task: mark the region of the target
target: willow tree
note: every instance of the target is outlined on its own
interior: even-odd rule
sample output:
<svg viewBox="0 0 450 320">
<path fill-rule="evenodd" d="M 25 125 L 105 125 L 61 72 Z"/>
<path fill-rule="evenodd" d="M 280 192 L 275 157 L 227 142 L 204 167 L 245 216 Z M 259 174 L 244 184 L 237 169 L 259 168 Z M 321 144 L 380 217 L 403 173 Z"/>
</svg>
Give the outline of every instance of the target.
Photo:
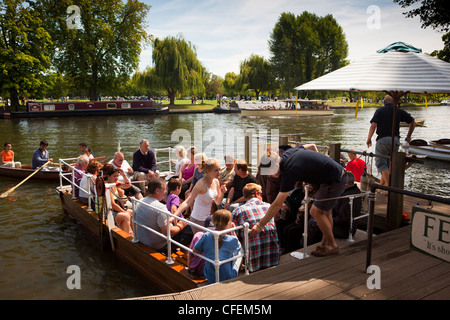
<svg viewBox="0 0 450 320">
<path fill-rule="evenodd" d="M 30 6 L 27 1 L 22 1 L 4 0 L 0 2 L 0 91 L 8 94 L 11 100 L 11 104 L 17 107 L 19 104 L 18 96 L 33 95 L 37 89 L 43 85 L 45 81 L 45 74 L 50 66 L 50 47 L 52 43 L 49 33 L 42 26 L 42 18 L 39 12 Z"/>
<path fill-rule="evenodd" d="M 89 91 L 90 100 L 97 100 L 99 91 L 113 87 L 116 81 L 130 75 L 138 68 L 141 51 L 144 45 L 148 43 L 149 37 L 145 29 L 146 17 L 150 7 L 142 2 L 135 0 L 120 1 L 114 0 L 91 1 L 87 0 L 47 0 L 43 1 L 35 1 L 33 5 L 41 10 L 45 16 L 44 25 L 51 35 L 54 43 L 52 62 L 59 72 L 72 78 L 76 89 Z"/>
<path fill-rule="evenodd" d="M 270 63 L 262 57 L 257 55 L 251 55 L 250 58 L 243 61 L 240 66 L 240 73 L 238 81 L 243 88 L 249 90 L 254 90 L 257 100 L 261 92 L 266 91 L 272 89 L 272 85 L 273 83 Z"/>
<path fill-rule="evenodd" d="M 153 87 L 165 89 L 170 100 L 170 104 L 174 106 L 175 98 L 179 93 L 183 93 L 187 94 L 204 92 L 204 85 L 203 80 L 205 72 L 201 62 L 198 60 L 195 47 L 190 42 L 186 41 L 180 36 L 175 37 L 169 36 L 161 40 L 156 38 L 153 43 L 153 59 L 154 67 L 147 72 L 144 76 L 149 79 L 143 80 Z"/>
</svg>

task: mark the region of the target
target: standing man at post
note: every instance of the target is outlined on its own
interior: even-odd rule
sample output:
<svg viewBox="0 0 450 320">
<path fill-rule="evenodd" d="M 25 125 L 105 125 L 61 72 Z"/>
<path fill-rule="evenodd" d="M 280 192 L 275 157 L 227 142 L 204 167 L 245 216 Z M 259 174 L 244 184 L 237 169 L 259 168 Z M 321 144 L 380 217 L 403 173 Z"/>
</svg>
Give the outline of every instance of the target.
<svg viewBox="0 0 450 320">
<path fill-rule="evenodd" d="M 333 223 L 332 210 L 338 200 L 325 200 L 332 198 L 339 197 L 343 192 L 347 183 L 347 179 L 344 175 L 345 170 L 342 166 L 331 158 L 321 153 L 306 149 L 301 146 L 296 148 L 292 148 L 284 152 L 279 163 L 275 164 L 280 167 L 275 175 L 281 177 L 280 190 L 276 198 L 269 208 L 266 214 L 257 224 L 253 226 L 249 234 L 250 236 L 254 236 L 261 232 L 266 224 L 278 213 L 282 205 L 295 185 L 297 181 L 320 185 L 318 190 L 315 195 L 315 199 L 310 212 L 315 219 L 323 235 L 322 242 L 311 254 L 317 256 L 327 256 L 339 253 L 339 249 L 333 234 Z"/>
<path fill-rule="evenodd" d="M 150 149 L 148 140 L 143 139 L 140 143 L 139 149 L 133 153 L 133 162 L 132 169 L 134 170 L 133 181 L 145 181 L 150 180 L 158 177 L 157 170 L 156 158 L 154 152 Z M 145 182 L 137 184 L 141 191 L 142 195 L 145 195 Z"/>
<path fill-rule="evenodd" d="M 395 108 L 393 99 L 390 95 L 386 95 L 383 101 L 384 102 L 384 106 L 376 110 L 371 120 L 371 124 L 366 144 L 369 149 L 372 144 L 372 137 L 376 129 L 377 136 L 376 140 L 375 153 L 384 155 L 389 157 L 391 154 L 393 116 Z M 409 144 L 415 126 L 415 122 L 413 117 L 407 112 L 397 107 L 396 112 L 396 119 L 394 135 L 394 150 L 397 151 L 400 144 L 399 137 L 399 126 L 400 122 L 405 122 L 409 124 L 409 129 L 406 138 Z M 386 186 L 389 184 L 389 172 L 390 160 L 388 159 L 376 157 L 375 162 L 378 172 L 381 172 L 380 184 Z"/>
</svg>

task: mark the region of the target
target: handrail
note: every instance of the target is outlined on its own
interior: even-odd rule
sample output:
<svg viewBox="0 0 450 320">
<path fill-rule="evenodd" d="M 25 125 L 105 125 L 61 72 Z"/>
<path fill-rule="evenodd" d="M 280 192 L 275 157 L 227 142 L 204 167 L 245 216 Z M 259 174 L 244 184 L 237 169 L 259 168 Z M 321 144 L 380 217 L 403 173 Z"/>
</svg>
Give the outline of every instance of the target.
<svg viewBox="0 0 450 320">
<path fill-rule="evenodd" d="M 354 220 L 360 219 L 368 215 L 361 215 L 357 217 L 353 218 L 353 203 L 354 199 L 359 197 L 363 198 L 368 196 L 368 194 L 364 192 L 358 194 L 354 194 L 336 197 L 324 199 L 316 199 L 309 197 L 309 185 L 305 185 L 304 190 L 305 197 L 303 201 L 305 202 L 304 221 L 303 246 L 304 244 L 303 253 L 303 257 L 308 257 L 307 250 L 308 243 L 307 245 L 308 228 L 307 230 L 308 225 L 309 203 L 313 201 L 325 201 L 348 198 L 350 203 L 350 217 L 349 236 L 347 241 L 354 242 L 352 235 L 353 223 Z"/>
<path fill-rule="evenodd" d="M 169 171 L 167 172 L 171 173 L 173 172 L 171 168 L 172 164 L 172 151 L 175 148 L 169 147 L 166 148 L 158 148 L 154 149 L 155 157 L 157 161 L 156 163 L 157 165 L 167 163 L 169 164 Z M 157 153 L 160 151 L 168 151 L 168 160 L 166 161 L 158 161 L 157 158 L 158 160 Z M 161 171 L 160 169 L 159 171 Z"/>
<path fill-rule="evenodd" d="M 375 195 L 376 189 L 386 190 L 387 191 L 401 194 L 423 199 L 442 203 L 450 205 L 450 198 L 445 198 L 437 196 L 428 195 L 406 190 L 400 189 L 393 187 L 381 185 L 377 183 L 372 183 L 371 185 L 369 197 L 369 208 L 368 231 L 368 238 L 366 258 L 366 270 L 371 264 L 371 260 L 373 237 L 373 232 L 375 201 Z"/>
<path fill-rule="evenodd" d="M 83 189 L 80 185 L 77 185 L 74 181 L 75 177 L 74 176 L 75 171 L 83 176 L 84 176 L 85 174 L 86 173 L 79 170 L 74 167 L 69 163 L 66 161 L 72 161 L 78 159 L 76 158 L 69 158 L 67 159 L 59 159 L 60 167 L 60 188 L 63 188 L 63 179 L 70 183 L 72 187 L 72 199 L 76 199 L 74 190 L 77 188 L 88 194 L 88 207 L 87 211 L 93 211 L 91 204 L 92 197 L 91 190 L 92 189 L 87 190 Z M 64 164 L 71 168 L 71 172 L 63 172 L 61 169 L 63 164 Z M 90 182 L 94 183 L 94 182 L 91 177 L 87 177 L 90 181 Z M 71 180 L 70 180 L 65 176 L 70 175 L 71 175 Z"/>
<path fill-rule="evenodd" d="M 171 217 L 185 222 L 190 225 L 194 225 L 198 228 L 206 232 L 212 233 L 214 235 L 215 247 L 215 261 L 212 260 L 201 254 L 196 253 L 191 249 L 173 239 L 170 234 L 170 228 L 167 228 L 167 236 L 158 231 L 150 228 L 135 221 L 134 214 L 132 220 L 134 226 L 137 225 L 167 240 L 168 241 L 167 250 L 167 264 L 172 264 L 173 262 L 172 258 L 171 245 L 173 243 L 191 253 L 209 262 L 215 266 L 216 275 L 216 282 L 219 282 L 219 270 L 221 265 L 231 261 L 239 259 L 243 257 L 247 259 L 249 248 L 248 240 L 249 224 L 245 222 L 243 226 L 239 226 L 221 231 L 211 230 L 195 223 L 182 217 L 176 216 L 169 212 L 163 210 L 134 198 L 130 198 L 134 209 L 137 203 L 140 205 L 144 205 L 165 215 L 167 219 L 167 225 L 169 226 Z M 233 257 L 225 260 L 219 260 L 218 241 L 219 236 L 239 229 L 244 229 L 244 234 L 246 235 L 244 238 L 244 253 L 240 253 Z M 245 264 L 245 275 L 249 274 L 247 261 Z M 136 237 L 138 238 L 136 228 L 134 227 Z M 105 185 L 105 186 L 108 191 L 109 185 Z M 137 238 L 132 241 L 139 241 Z"/>
<path fill-rule="evenodd" d="M 135 228 L 133 228 L 136 232 L 136 225 L 150 231 L 167 240 L 167 264 L 173 264 L 171 246 L 172 243 L 201 258 L 211 263 L 215 266 L 216 276 L 216 282 L 219 282 L 220 270 L 220 266 L 228 262 L 239 259 L 245 258 L 245 274 L 248 275 L 249 273 L 247 260 L 249 255 L 249 240 L 248 235 L 249 229 L 249 225 L 246 221 L 243 226 L 239 226 L 221 231 L 211 230 L 188 220 L 182 217 L 176 216 L 169 212 L 164 211 L 151 205 L 131 197 L 129 199 L 132 203 L 133 213 L 135 210 L 137 202 L 138 203 L 152 208 L 166 215 L 167 219 L 167 225 L 170 225 L 170 218 L 176 218 L 196 227 L 206 232 L 211 232 L 214 236 L 216 250 L 214 261 L 201 254 L 197 254 L 191 249 L 173 239 L 170 234 L 170 228 L 168 228 L 168 233 L 165 235 L 135 221 L 134 217 L 131 219 Z M 239 229 L 244 229 L 244 251 L 229 259 L 223 260 L 219 260 L 218 243 L 219 236 Z M 88 206 L 88 210 L 92 211 L 91 206 L 91 194 L 90 189 L 86 190 L 74 183 L 74 171 L 84 175 L 86 174 L 73 167 L 68 161 L 76 160 L 78 158 L 72 158 L 68 159 L 59 159 L 60 163 L 60 167 L 64 164 L 71 168 L 72 172 L 64 172 L 60 169 L 60 188 L 63 188 L 63 180 L 69 182 L 72 187 L 72 192 L 76 188 L 78 188 L 89 194 Z M 118 185 L 115 183 L 110 184 L 105 184 L 105 196 L 107 200 L 107 216 L 110 220 L 108 224 L 110 232 L 110 238 L 112 247 L 114 251 L 114 243 L 112 239 L 111 229 L 115 226 L 111 205 L 109 199 L 110 187 Z M 71 175 L 72 179 L 71 180 L 66 177 L 67 175 Z M 136 238 L 132 242 L 139 242 Z"/>
</svg>

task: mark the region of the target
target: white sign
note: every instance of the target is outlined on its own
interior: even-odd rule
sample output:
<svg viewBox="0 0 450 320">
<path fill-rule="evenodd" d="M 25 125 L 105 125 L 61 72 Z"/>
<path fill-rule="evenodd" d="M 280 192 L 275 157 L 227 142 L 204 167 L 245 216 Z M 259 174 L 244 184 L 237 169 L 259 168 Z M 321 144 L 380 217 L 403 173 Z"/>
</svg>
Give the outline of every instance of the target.
<svg viewBox="0 0 450 320">
<path fill-rule="evenodd" d="M 450 263 L 450 215 L 448 215 L 433 211 L 415 207 L 412 211 L 411 232 L 411 238 L 410 243 L 413 248 L 417 250 L 439 258 Z"/>
</svg>

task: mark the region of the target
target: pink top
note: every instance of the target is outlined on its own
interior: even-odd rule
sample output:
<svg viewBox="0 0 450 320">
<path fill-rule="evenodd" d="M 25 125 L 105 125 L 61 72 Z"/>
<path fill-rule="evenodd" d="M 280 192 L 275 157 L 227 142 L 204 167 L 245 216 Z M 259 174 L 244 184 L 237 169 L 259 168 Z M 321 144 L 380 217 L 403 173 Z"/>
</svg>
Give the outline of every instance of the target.
<svg viewBox="0 0 450 320">
<path fill-rule="evenodd" d="M 187 167 L 190 165 L 187 165 L 185 169 L 184 169 L 182 173 L 182 177 L 184 180 L 188 180 L 189 179 L 193 176 L 195 167 L 195 165 L 191 165 L 193 166 L 190 168 Z"/>
</svg>

